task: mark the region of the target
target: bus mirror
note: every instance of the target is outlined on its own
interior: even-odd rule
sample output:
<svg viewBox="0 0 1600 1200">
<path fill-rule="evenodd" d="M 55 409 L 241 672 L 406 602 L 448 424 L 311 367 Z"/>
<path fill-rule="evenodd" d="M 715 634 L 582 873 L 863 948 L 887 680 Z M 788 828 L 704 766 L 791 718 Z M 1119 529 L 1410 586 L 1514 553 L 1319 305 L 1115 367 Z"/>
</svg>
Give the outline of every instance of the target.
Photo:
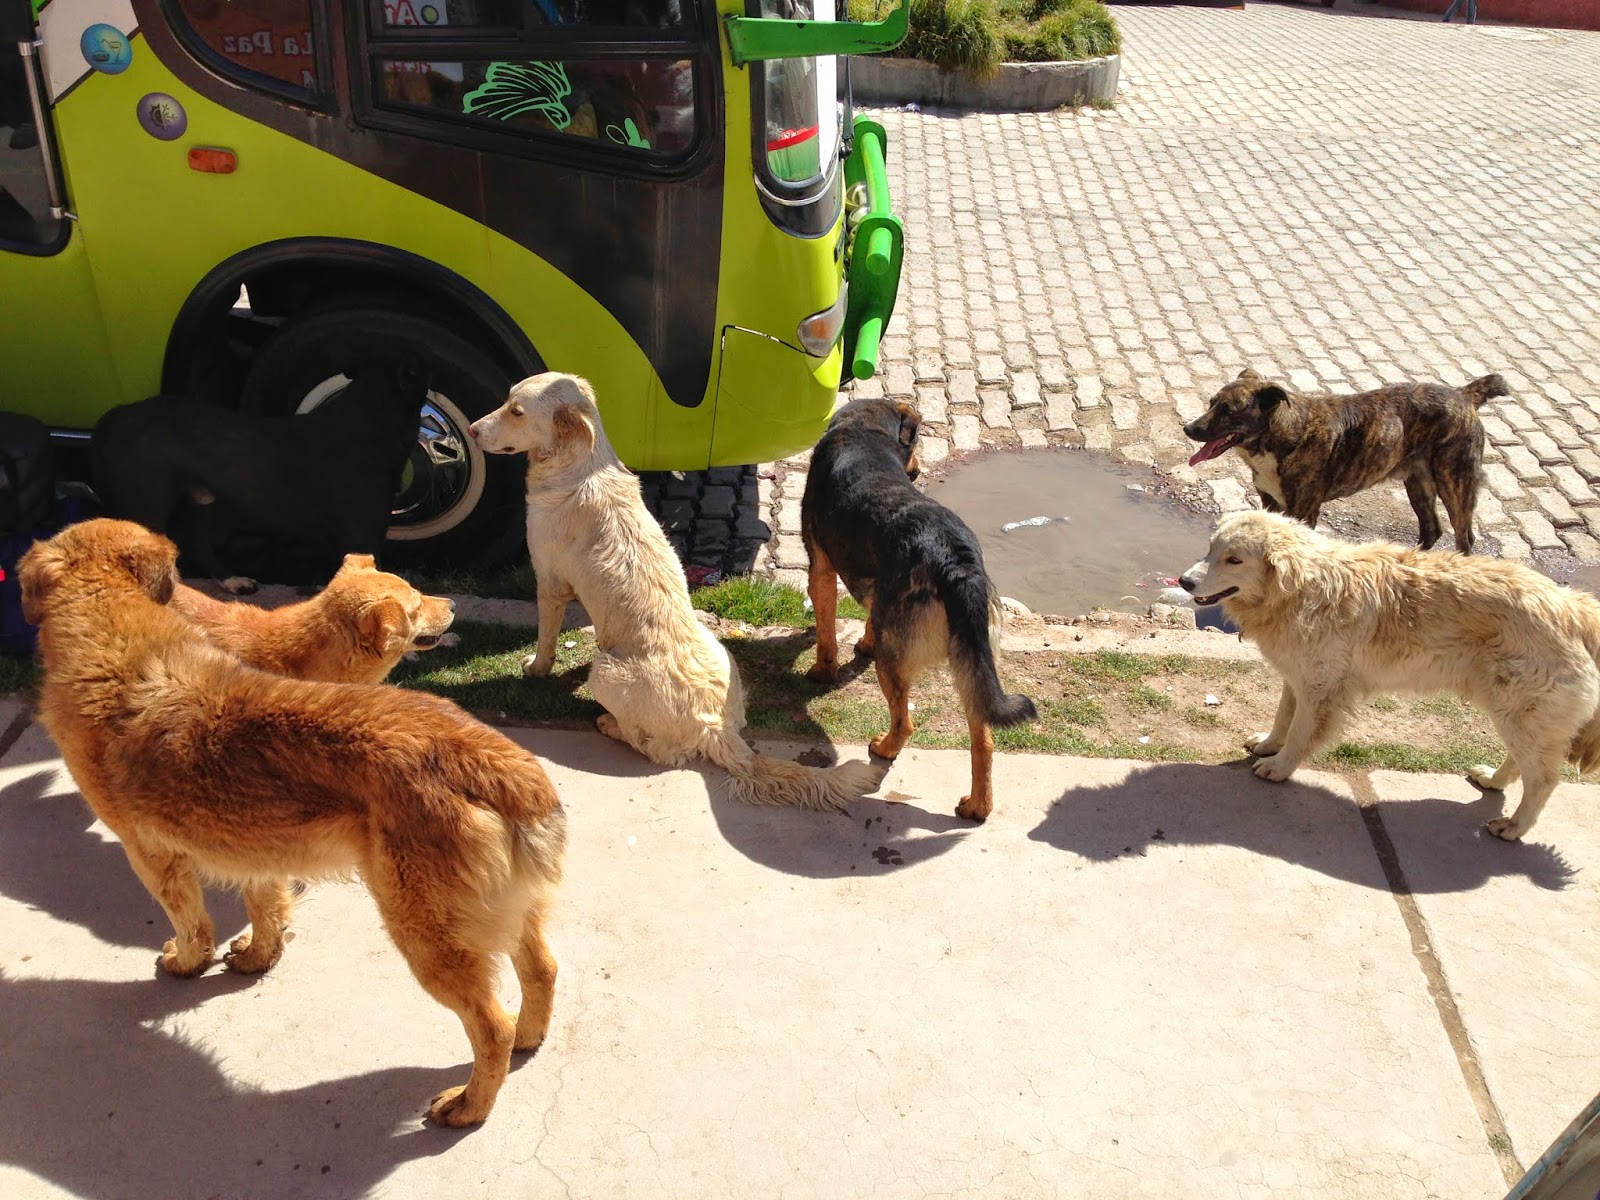
<svg viewBox="0 0 1600 1200">
<path fill-rule="evenodd" d="M 898 5 L 881 20 L 869 22 L 842 22 L 732 16 L 725 19 L 731 61 L 736 67 L 755 61 L 820 56 L 880 53 L 897 47 L 907 35 L 910 0 L 899 0 Z"/>
</svg>

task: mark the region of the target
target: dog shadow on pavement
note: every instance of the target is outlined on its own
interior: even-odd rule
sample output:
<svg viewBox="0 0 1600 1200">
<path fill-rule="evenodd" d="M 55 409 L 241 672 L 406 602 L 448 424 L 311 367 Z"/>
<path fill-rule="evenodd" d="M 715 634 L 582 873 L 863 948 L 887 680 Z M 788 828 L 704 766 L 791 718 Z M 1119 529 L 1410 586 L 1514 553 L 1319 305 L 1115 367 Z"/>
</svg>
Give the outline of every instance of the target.
<svg viewBox="0 0 1600 1200">
<path fill-rule="evenodd" d="M 1358 804 L 1350 797 L 1296 777 L 1280 784 L 1259 780 L 1244 760 L 1224 765 L 1162 764 L 1134 769 L 1123 781 L 1109 786 L 1072 788 L 1056 801 L 1029 838 L 1101 862 L 1188 846 L 1232 845 L 1369 888 L 1391 890 Z M 1500 876 L 1522 877 L 1541 890 L 1562 890 L 1572 882 L 1576 872 L 1554 847 L 1533 841 L 1509 844 L 1480 830 L 1484 821 L 1498 814 L 1498 796 L 1488 795 L 1469 803 L 1441 798 L 1380 804 L 1385 828 L 1395 843 L 1409 892 L 1424 894 L 1473 890 Z"/>
<path fill-rule="evenodd" d="M 429 1096 L 465 1077 L 465 1067 L 384 1069 L 281 1091 L 264 1091 L 230 1082 L 223 1066 L 229 1046 L 200 1044 L 162 1023 L 209 997 L 253 986 L 256 980 L 225 974 L 192 981 L 161 979 L 133 982 L 18 978 L 0 973 L 0 1026 L 7 1030 L 0 1061 L 6 1084 L 0 1091 L 0 1119 L 13 1132 L 0 1146 L 0 1163 L 12 1165 L 83 1197 L 355 1196 L 367 1193 L 406 1161 L 448 1151 L 461 1135 L 425 1126 L 420 1119 Z"/>
<path fill-rule="evenodd" d="M 135 875 L 120 844 L 96 826 L 94 815 L 76 792 L 49 794 L 65 776 L 64 769 L 45 763 L 0 790 L 0 893 L 51 916 L 82 927 L 104 942 L 131 947 L 148 946 L 153 957 L 172 933 L 169 920 Z M 220 937 L 230 937 L 247 924 L 243 907 L 236 891 L 211 889 L 205 897 Z"/>
</svg>

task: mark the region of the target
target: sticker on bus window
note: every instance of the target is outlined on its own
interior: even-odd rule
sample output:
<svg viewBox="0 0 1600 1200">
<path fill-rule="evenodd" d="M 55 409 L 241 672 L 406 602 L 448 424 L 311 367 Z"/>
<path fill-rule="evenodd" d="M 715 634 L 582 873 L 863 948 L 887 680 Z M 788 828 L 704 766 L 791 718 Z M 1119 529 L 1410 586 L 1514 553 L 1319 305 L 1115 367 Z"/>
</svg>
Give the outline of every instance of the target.
<svg viewBox="0 0 1600 1200">
<path fill-rule="evenodd" d="M 566 130 L 573 119 L 565 100 L 573 92 L 564 64 L 540 62 L 514 63 L 496 61 L 490 64 L 483 84 L 462 97 L 463 113 L 490 119 L 510 120 L 536 111 L 559 130 Z"/>
<path fill-rule="evenodd" d="M 132 50 L 131 39 L 115 26 L 104 23 L 95 23 L 85 28 L 80 39 L 80 51 L 91 68 L 98 72 L 111 75 L 121 74 L 131 64 Z"/>
</svg>

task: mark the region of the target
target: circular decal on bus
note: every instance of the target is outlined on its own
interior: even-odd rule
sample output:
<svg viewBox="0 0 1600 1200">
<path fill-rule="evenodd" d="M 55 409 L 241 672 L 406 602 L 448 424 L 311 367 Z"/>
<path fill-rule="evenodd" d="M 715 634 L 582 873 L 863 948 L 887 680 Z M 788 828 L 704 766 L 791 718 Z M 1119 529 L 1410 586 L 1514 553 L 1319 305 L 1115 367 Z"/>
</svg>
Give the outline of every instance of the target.
<svg viewBox="0 0 1600 1200">
<path fill-rule="evenodd" d="M 147 94 L 140 99 L 137 106 L 137 117 L 142 128 L 150 135 L 164 141 L 174 140 L 182 136 L 187 128 L 187 114 L 181 103 L 174 97 L 165 93 L 153 92 Z"/>
<path fill-rule="evenodd" d="M 131 40 L 114 25 L 98 23 L 86 27 L 80 39 L 80 50 L 84 58 L 95 71 L 113 75 L 122 73 L 131 63 Z"/>
</svg>

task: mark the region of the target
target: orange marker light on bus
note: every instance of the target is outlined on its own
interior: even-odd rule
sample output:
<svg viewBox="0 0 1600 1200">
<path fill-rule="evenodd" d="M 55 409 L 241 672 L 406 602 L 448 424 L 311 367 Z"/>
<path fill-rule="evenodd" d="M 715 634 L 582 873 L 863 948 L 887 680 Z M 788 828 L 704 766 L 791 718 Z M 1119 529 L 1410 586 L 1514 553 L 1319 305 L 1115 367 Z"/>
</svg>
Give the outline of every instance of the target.
<svg viewBox="0 0 1600 1200">
<path fill-rule="evenodd" d="M 205 147 L 193 147 L 188 150 L 188 164 L 191 169 L 201 172 L 225 175 L 233 173 L 237 168 L 237 158 L 233 152 L 225 149 Z"/>
</svg>

